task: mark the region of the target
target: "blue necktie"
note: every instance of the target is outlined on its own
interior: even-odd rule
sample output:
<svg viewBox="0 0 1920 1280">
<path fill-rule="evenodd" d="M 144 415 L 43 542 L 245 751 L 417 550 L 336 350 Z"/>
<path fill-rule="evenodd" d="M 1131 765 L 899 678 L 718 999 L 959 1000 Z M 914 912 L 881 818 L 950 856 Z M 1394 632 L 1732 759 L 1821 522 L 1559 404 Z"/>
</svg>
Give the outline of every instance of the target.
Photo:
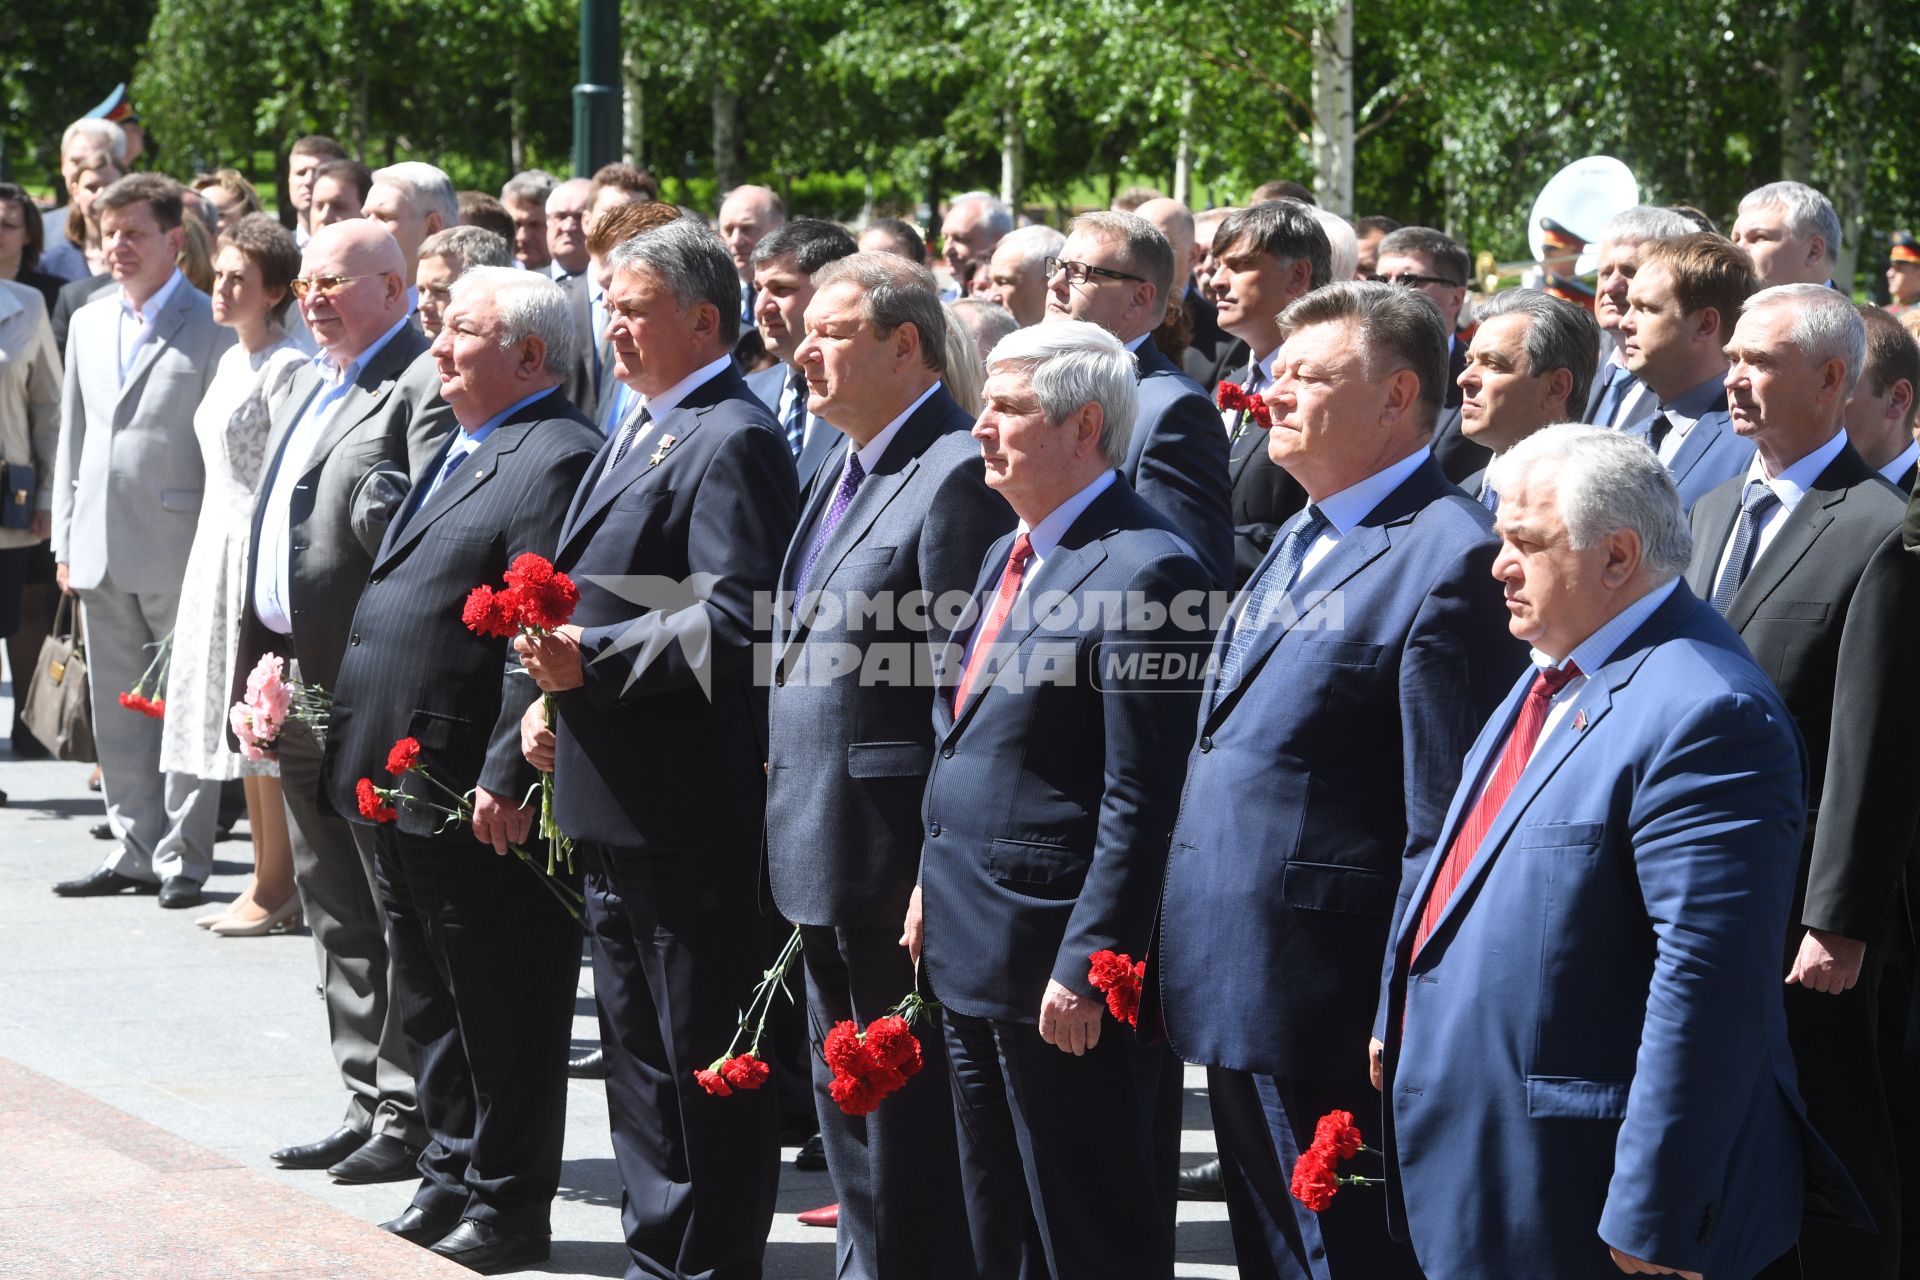
<svg viewBox="0 0 1920 1280">
<path fill-rule="evenodd" d="M 792 371 L 789 381 L 791 392 L 783 426 L 790 450 L 797 463 L 803 449 L 808 396 L 805 372 L 796 366 Z"/>
<path fill-rule="evenodd" d="M 846 469 L 832 502 L 821 521 L 820 527 L 809 549 L 800 572 L 795 581 L 794 592 L 796 598 L 804 593 L 811 574 L 829 538 L 844 516 L 866 474 L 856 453 L 850 453 Z"/>
<path fill-rule="evenodd" d="M 1605 377 L 1605 388 L 1591 424 L 1606 427 L 1614 426 L 1613 419 L 1627 393 L 1635 382 L 1634 375 L 1623 367 L 1609 364 Z"/>
<path fill-rule="evenodd" d="M 1750 480 L 1743 491 L 1741 508 L 1727 562 L 1714 588 L 1711 604 L 1723 616 L 1727 613 L 1750 568 L 1749 561 L 1763 516 L 1779 500 L 1770 488 L 1761 480 Z"/>
<path fill-rule="evenodd" d="M 1247 602 L 1229 639 L 1216 684 L 1216 690 L 1230 689 L 1236 681 L 1247 652 L 1266 625 L 1272 608 L 1291 586 L 1313 541 L 1331 525 L 1316 507 L 1311 504 L 1290 520 L 1282 536 L 1277 552 L 1250 588 Z"/>
</svg>

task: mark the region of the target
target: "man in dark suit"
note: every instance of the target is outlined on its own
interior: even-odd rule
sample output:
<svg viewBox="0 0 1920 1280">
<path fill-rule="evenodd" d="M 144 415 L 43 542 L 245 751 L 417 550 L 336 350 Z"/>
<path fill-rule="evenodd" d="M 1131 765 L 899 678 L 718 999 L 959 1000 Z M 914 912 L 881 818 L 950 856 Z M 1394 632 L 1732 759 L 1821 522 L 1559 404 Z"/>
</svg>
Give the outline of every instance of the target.
<svg viewBox="0 0 1920 1280">
<path fill-rule="evenodd" d="M 1691 234 L 1696 228 L 1687 219 L 1669 209 L 1636 205 L 1615 215 L 1605 226 L 1599 244 L 1594 313 L 1599 329 L 1609 340 L 1610 353 L 1590 391 L 1579 420 L 1608 428 L 1643 433 L 1658 404 L 1652 392 L 1628 368 L 1619 346 L 1620 328 L 1628 310 L 1627 292 L 1638 269 L 1641 246 L 1648 241 Z"/>
<path fill-rule="evenodd" d="M 1230 215 L 1217 229 L 1212 250 L 1217 267 L 1211 283 L 1221 326 L 1238 340 L 1223 352 L 1212 390 L 1217 395 L 1220 381 L 1233 381 L 1249 396 L 1259 396 L 1272 378 L 1271 363 L 1281 343 L 1278 317 L 1294 300 L 1329 283 L 1331 250 L 1323 227 L 1305 206 L 1291 201 L 1271 201 Z M 1300 485 L 1268 456 L 1266 433 L 1251 410 L 1223 410 L 1222 415 L 1229 442 L 1229 470 L 1235 543 L 1231 585 L 1238 590 L 1263 561 L 1281 524 L 1306 504 Z"/>
<path fill-rule="evenodd" d="M 1849 441 L 1864 461 L 1884 478 L 1910 496 L 1915 487 L 1916 466 L 1920 464 L 1920 445 L 1915 436 L 1916 413 L 1920 413 L 1920 346 L 1902 324 L 1883 309 L 1869 304 L 1857 305 L 1865 331 L 1866 355 L 1860 378 L 1846 404 L 1844 419 Z"/>
<path fill-rule="evenodd" d="M 913 599 L 966 598 L 989 544 L 1012 524 L 1012 513 L 985 485 L 979 450 L 967 432 L 972 420 L 943 387 L 945 318 L 932 272 L 894 254 L 866 253 L 839 259 L 814 276 L 795 364 L 817 388 L 812 402 L 841 429 L 782 568 L 781 585 L 791 604 L 774 612 L 766 852 L 774 904 L 802 929 L 816 1102 L 829 1167 L 839 1199 L 839 1275 L 849 1277 L 969 1275 L 951 1106 L 937 1024 L 920 1026 L 925 1067 L 898 1095 L 867 1117 L 846 1116 L 826 1092 L 832 1079 L 820 1049 L 828 1029 L 844 1019 L 866 1026 L 914 990 L 914 971 L 897 938 L 920 863 L 920 800 L 933 756 L 933 683 L 914 677 L 949 641 L 936 610 L 916 613 Z M 780 275 L 757 272 L 765 333 L 767 300 L 785 287 Z M 855 593 L 883 601 L 877 613 L 857 609 Z M 807 221 L 796 220 L 761 242 L 761 248 Z"/>
<path fill-rule="evenodd" d="M 1363 1066 L 1381 961 L 1402 875 L 1428 857 L 1471 739 L 1524 660 L 1489 572 L 1496 548 L 1487 511 L 1448 483 L 1427 445 L 1444 380 L 1446 335 L 1438 310 L 1406 289 L 1349 281 L 1318 290 L 1288 307 L 1268 401 L 1273 417 L 1270 452 L 1303 486 L 1313 501 L 1293 519 L 1221 628 L 1173 836 L 1142 1023 L 1158 1016 L 1181 1059 L 1206 1065 L 1238 1263 L 1244 1277 L 1416 1276 L 1412 1253 L 1388 1240 L 1377 1203 L 1349 1194 L 1318 1216 L 1291 1200 L 1287 1184 L 1321 1114 L 1338 1107 L 1365 1116 L 1375 1099 Z"/>
<path fill-rule="evenodd" d="M 1796 1088 L 1775 966 L 1793 892 L 1804 812 L 1805 762 L 1787 707 L 1726 624 L 1681 582 L 1691 542 L 1671 478 L 1635 441 L 1593 426 L 1552 426 L 1494 462 L 1503 546 L 1493 569 L 1506 588 L 1515 635 L 1534 647 L 1533 663 L 1478 735 L 1430 859 L 1407 879 L 1382 987 L 1376 1083 L 1385 1087 L 1387 1206 L 1396 1234 L 1408 1233 L 1428 1280 L 1489 1276 L 1600 1280 L 1626 1273 L 1749 1277 L 1792 1245 L 1804 1208 L 1858 1207 L 1832 1154 L 1811 1131 Z"/>
<path fill-rule="evenodd" d="M 1439 311 L 1448 335 L 1448 390 L 1434 424 L 1431 447 L 1434 456 L 1449 479 L 1458 482 L 1482 469 L 1488 460 L 1487 450 L 1469 440 L 1461 430 L 1459 377 L 1465 365 L 1466 345 L 1458 336 L 1458 325 L 1471 277 L 1471 262 L 1467 249 L 1445 233 L 1432 228 L 1405 225 L 1385 235 L 1378 245 L 1375 277 L 1387 283 L 1411 288 L 1428 298 Z"/>
<path fill-rule="evenodd" d="M 585 240 L 589 250 L 589 268 L 561 282 L 566 291 L 580 341 L 565 389 L 570 400 L 606 436 L 634 408 L 636 395 L 618 381 L 613 371 L 613 352 L 608 333 L 607 287 L 611 279 L 610 254 L 620 244 L 645 230 L 669 223 L 681 216 L 676 207 L 651 200 L 638 200 L 612 205 L 595 218 Z"/>
<path fill-rule="evenodd" d="M 1228 581 L 1233 553 L 1226 442 L 1206 393 L 1159 350 L 1151 334 L 1165 316 L 1174 269 L 1173 250 L 1164 234 L 1136 214 L 1104 211 L 1080 215 L 1069 224 L 1068 238 L 1048 279 L 1047 320 L 1076 319 L 1098 324 L 1120 339 L 1137 358 L 1138 416 L 1132 424 L 1123 473 L 1136 493 L 1165 514 L 1221 587 Z"/>
<path fill-rule="evenodd" d="M 1920 674 L 1909 649 L 1920 628 L 1920 563 L 1903 553 L 1897 534 L 1906 504 L 1850 447 L 1840 421 L 1863 361 L 1864 331 L 1852 303 L 1821 284 L 1772 287 L 1751 296 L 1732 334 L 1726 383 L 1735 429 L 1757 447 L 1752 466 L 1699 501 L 1692 513 L 1694 551 L 1687 581 L 1727 619 L 1780 690 L 1804 737 L 1811 765 L 1805 852 L 1785 947 L 1787 1024 L 1809 1117 L 1838 1153 L 1866 1200 L 1878 1232 L 1808 1222 L 1797 1251 L 1766 1275 L 1887 1278 L 1900 1274 L 1900 1206 L 1897 1161 L 1876 1059 L 1878 989 L 1885 962 L 1910 947 L 1904 893 L 1906 859 L 1920 809 L 1909 728 L 1920 711 Z"/>
<path fill-rule="evenodd" d="M 554 693 L 559 725 L 549 732 L 537 704 L 522 722 L 523 747 L 536 767 L 554 769 L 558 825 L 572 837 L 585 871 L 597 999 L 606 1029 L 607 1091 L 615 1157 L 624 1184 L 623 1225 L 631 1275 L 758 1276 L 778 1174 L 773 1091 L 709 1097 L 692 1075 L 728 1049 L 739 1010 L 762 973 L 762 924 L 757 903 L 765 800 L 766 690 L 754 680 L 754 654 L 796 520 L 797 487 L 790 453 L 776 423 L 732 367 L 739 324 L 739 279 L 723 245 L 699 222 L 681 219 L 631 239 L 614 250 L 608 300 L 618 379 L 645 399 L 617 428 L 579 488 L 559 536 L 555 566 L 573 576 L 582 594 L 572 624 L 543 639 L 514 642 L 541 689 Z"/>
<path fill-rule="evenodd" d="M 573 323 L 560 287 L 532 272 L 494 266 L 470 269 L 455 285 L 433 353 L 445 399 L 460 423 L 387 533 L 357 607 L 329 718 L 326 792 L 336 812 L 356 816 L 355 837 L 375 863 L 390 929 L 394 981 L 429 1144 L 419 1163 L 422 1179 L 408 1209 L 384 1228 L 478 1271 L 516 1268 L 548 1257 L 549 1207 L 558 1184 L 566 1103 L 565 1063 L 581 935 L 564 908 L 528 878 L 543 873 L 506 854 L 509 843 L 525 845 L 538 807 L 527 802 L 538 778 L 520 751 L 519 720 L 539 690 L 506 661 L 506 641 L 477 634 L 462 622 L 462 606 L 474 586 L 497 585 L 517 555 L 550 553 L 569 501 L 602 439 L 557 389 L 572 361 Z M 356 783 L 368 778 L 405 792 L 392 826 L 370 821 L 356 805 Z M 387 775 L 388 752 L 403 738 L 415 739 L 432 780 Z M 474 796 L 472 822 L 451 828 L 433 807 L 448 802 L 436 784 Z"/>
<path fill-rule="evenodd" d="M 1158 1083 L 1089 980 L 1090 955 L 1104 949 L 1143 958 L 1181 774 L 1163 751 L 1192 721 L 1198 658 L 1205 648 L 1208 575 L 1163 514 L 1132 492 L 1122 474 L 1127 426 L 1135 420 L 1136 379 L 1127 350 L 1101 327 L 1065 320 L 1018 331 L 996 346 L 975 435 L 985 456 L 987 480 L 1020 518 L 1014 534 L 993 544 L 974 589 L 979 619 L 957 643 L 958 687 L 934 705 L 935 754 L 926 792 L 920 882 L 907 911 L 906 941 L 943 1004 L 973 1268 L 981 1276 L 1165 1277 L 1173 1260 L 1147 1151 L 1135 1127 Z M 1097 602 L 1126 598 L 1134 608 L 1104 608 Z"/>
<path fill-rule="evenodd" d="M 354 611 L 389 522 L 453 425 L 424 337 L 410 320 L 401 252 L 390 234 L 375 222 L 352 220 L 315 231 L 293 287 L 322 354 L 313 366 L 296 374 L 267 439 L 269 463 L 253 513 L 248 604 L 242 615 L 231 701 L 240 700 L 248 673 L 268 651 L 287 659 L 293 678 L 332 691 L 351 640 Z M 341 1129 L 319 1141 L 273 1153 L 283 1168 L 325 1168 L 342 1180 L 373 1181 L 411 1178 L 425 1138 L 390 983 L 385 914 L 376 894 L 374 865 L 355 844 L 350 825 L 322 801 L 322 743 L 310 726 L 289 720 L 277 744 L 302 910 L 325 959 L 323 985 L 334 1052 L 351 1099 Z"/>
<path fill-rule="evenodd" d="M 1753 455 L 1753 442 L 1733 429 L 1724 383 L 1728 361 L 1724 350 L 1740 308 L 1758 286 L 1745 252 L 1712 233 L 1694 233 L 1643 244 L 1638 269 L 1628 289 L 1628 310 L 1620 325 L 1621 350 L 1630 371 L 1653 392 L 1658 409 L 1646 422 L 1646 440 L 1673 475 L 1684 507 L 1689 509 L 1703 494 L 1747 469 Z"/>
<path fill-rule="evenodd" d="M 1593 318 L 1585 309 L 1535 289 L 1513 289 L 1502 292 L 1482 306 L 1464 369 L 1456 380 L 1462 392 L 1461 427 L 1471 441 L 1491 451 L 1494 459 L 1545 426 L 1568 421 L 1584 399 L 1597 360 L 1598 334 Z M 1460 487 L 1493 512 L 1499 497 L 1487 480 L 1489 468 L 1466 478 Z"/>
<path fill-rule="evenodd" d="M 756 322 L 766 347 L 779 363 L 747 377 L 747 381 L 779 422 L 799 475 L 803 501 L 813 493 L 812 482 L 826 456 L 843 439 L 829 422 L 810 410 L 806 373 L 795 354 L 806 334 L 804 316 L 816 288 L 811 277 L 829 263 L 857 252 L 855 239 L 838 224 L 806 217 L 788 222 L 768 233 L 754 247 L 752 256 Z"/>
</svg>

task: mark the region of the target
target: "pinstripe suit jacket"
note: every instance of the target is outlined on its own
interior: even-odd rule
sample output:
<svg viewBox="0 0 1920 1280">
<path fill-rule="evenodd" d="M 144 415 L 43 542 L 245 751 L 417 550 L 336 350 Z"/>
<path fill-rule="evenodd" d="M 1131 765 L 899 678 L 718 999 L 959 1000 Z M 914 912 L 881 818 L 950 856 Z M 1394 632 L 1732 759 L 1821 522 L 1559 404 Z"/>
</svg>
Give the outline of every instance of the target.
<svg viewBox="0 0 1920 1280">
<path fill-rule="evenodd" d="M 550 556 L 572 496 L 601 442 L 599 434 L 557 389 L 496 427 L 467 461 L 420 506 L 390 524 L 358 603 L 336 687 L 327 740 L 326 793 L 337 813 L 356 817 L 355 782 L 365 775 L 386 786 L 385 759 L 395 740 L 411 735 L 423 745 L 423 762 L 438 781 L 459 792 L 477 785 L 518 800 L 537 777 L 520 752 L 518 721 L 539 690 L 511 658 L 507 639 L 480 637 L 462 623 L 462 605 L 475 585 L 498 585 L 511 560 L 526 551 Z M 431 835 L 439 821 L 430 811 L 402 807 L 399 828 L 410 835 Z M 435 787 L 410 776 L 406 793 L 434 800 Z M 445 449 L 421 482 L 442 467 Z"/>
</svg>

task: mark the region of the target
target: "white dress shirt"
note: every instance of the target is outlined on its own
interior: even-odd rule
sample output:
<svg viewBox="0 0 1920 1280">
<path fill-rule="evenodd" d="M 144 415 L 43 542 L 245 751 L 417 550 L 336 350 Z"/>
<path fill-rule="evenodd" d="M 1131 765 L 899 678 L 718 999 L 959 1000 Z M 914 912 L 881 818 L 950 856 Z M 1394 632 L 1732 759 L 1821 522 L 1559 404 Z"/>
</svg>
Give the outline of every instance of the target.
<svg viewBox="0 0 1920 1280">
<path fill-rule="evenodd" d="M 1906 471 L 1920 462 L 1920 442 L 1910 441 L 1905 449 L 1889 463 L 1879 469 L 1882 476 L 1897 487 Z"/>
<path fill-rule="evenodd" d="M 1750 575 L 1778 534 L 1785 520 L 1819 476 L 1848 443 L 1844 431 L 1836 431 L 1831 439 L 1789 466 L 1777 477 L 1768 477 L 1761 456 L 1756 452 L 1740 489 L 1743 497 L 1747 482 L 1759 480 L 1767 484 L 1779 501 L 1761 515 L 1748 561 Z M 1713 581 L 1717 583 L 1726 570 L 1738 528 L 1737 518 L 1720 557 Z"/>
<path fill-rule="evenodd" d="M 871 478 L 877 465 L 904 424 L 943 384 L 938 380 L 864 445 L 850 450 L 834 477 L 832 487 L 825 490 L 829 497 L 825 506 L 820 507 L 818 516 L 810 521 L 802 532 L 805 540 L 796 535 L 794 546 L 810 549 L 819 524 L 832 504 L 832 496 L 844 482 L 852 458 L 858 457 L 865 478 Z M 809 426 L 818 420 L 809 417 Z M 796 573 L 803 566 L 796 562 Z M 822 428 L 832 429 L 822 422 Z"/>
<path fill-rule="evenodd" d="M 153 338 L 156 319 L 185 278 L 177 267 L 170 277 L 142 306 L 135 307 L 123 287 L 119 294 L 119 319 L 117 332 L 120 378 L 124 381 L 138 357 L 141 346 Z"/>
<path fill-rule="evenodd" d="M 1015 600 L 1023 600 L 1046 562 L 1057 550 L 1064 535 L 1092 503 L 1113 484 L 1119 472 L 1109 469 L 1058 506 L 1032 527 L 1023 519 L 1016 524 L 1015 539 L 1021 534 L 1027 534 L 1031 551 Z M 975 644 L 997 588 L 999 577 L 997 573 L 988 586 L 988 596 L 980 605 L 981 612 L 968 638 L 960 669 L 964 670 L 971 660 Z M 1003 560 L 996 568 L 1003 574 L 1006 566 Z"/>
<path fill-rule="evenodd" d="M 1340 541 L 1364 520 L 1415 471 L 1431 457 L 1430 447 L 1422 446 L 1413 453 L 1349 487 L 1313 504 L 1327 520 L 1328 526 L 1311 544 L 1295 577 L 1295 585 L 1302 584 Z"/>
</svg>

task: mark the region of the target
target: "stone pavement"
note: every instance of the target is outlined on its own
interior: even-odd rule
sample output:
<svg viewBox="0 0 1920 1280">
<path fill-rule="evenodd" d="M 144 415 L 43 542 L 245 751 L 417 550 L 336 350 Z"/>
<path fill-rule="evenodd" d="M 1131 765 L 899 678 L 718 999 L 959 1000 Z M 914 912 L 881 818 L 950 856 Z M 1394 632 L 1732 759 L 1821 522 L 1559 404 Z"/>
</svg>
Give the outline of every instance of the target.
<svg viewBox="0 0 1920 1280">
<path fill-rule="evenodd" d="M 94 869 L 104 848 L 87 830 L 102 817 L 97 797 L 85 790 L 86 766 L 15 760 L 0 736 L 0 786 L 12 799 L 0 812 L 0 1277 L 43 1280 L 91 1277 L 420 1277 L 470 1274 L 387 1237 L 373 1225 L 405 1208 L 408 1186 L 340 1187 L 320 1173 L 277 1170 L 265 1152 L 336 1128 L 345 1102 L 328 1046 L 309 935 L 223 940 L 191 926 L 197 911 L 161 911 L 151 896 L 62 901 L 49 885 Z M 625 1265 L 618 1224 L 619 1187 L 606 1126 L 605 1091 L 599 1082 L 573 1081 L 561 1189 L 553 1213 L 553 1261 L 532 1274 L 617 1278 Z M 833 1198 L 826 1174 L 803 1174 L 785 1162 L 765 1266 L 768 1280 L 825 1280 L 834 1272 L 832 1233 L 799 1226 L 791 1215 Z M 1223 1205 L 1180 1205 L 1180 1278 L 1235 1276 Z M 242 888 L 251 862 L 242 826 L 240 839 L 218 845 L 210 900 L 230 900 Z M 1213 1149 L 1198 1069 L 1189 1068 L 1185 1146 L 1189 1163 Z M 590 972 L 583 967 L 574 1025 L 578 1048 L 595 1039 Z M 11 719 L 11 702 L 0 696 L 0 725 Z"/>
</svg>

